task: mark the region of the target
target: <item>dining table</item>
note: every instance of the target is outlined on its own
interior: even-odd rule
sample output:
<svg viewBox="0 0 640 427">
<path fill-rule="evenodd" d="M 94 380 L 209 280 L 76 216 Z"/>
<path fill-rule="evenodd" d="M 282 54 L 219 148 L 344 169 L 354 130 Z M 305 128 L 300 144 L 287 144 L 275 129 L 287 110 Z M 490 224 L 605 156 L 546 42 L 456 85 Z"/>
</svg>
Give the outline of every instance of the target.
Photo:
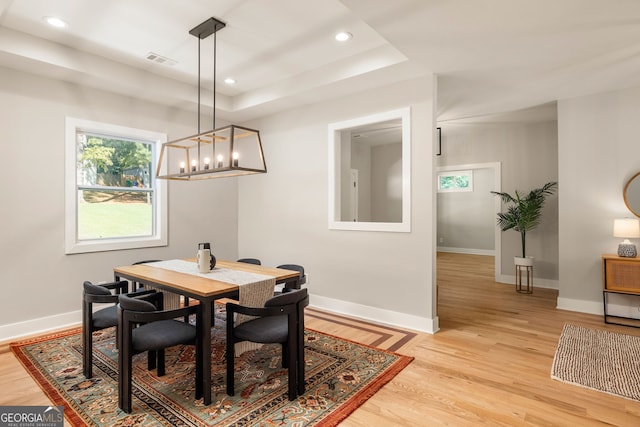
<svg viewBox="0 0 640 427">
<path fill-rule="evenodd" d="M 213 270 L 207 273 L 199 273 L 195 258 L 188 258 L 114 267 L 115 280 L 125 279 L 158 289 L 182 295 L 198 301 L 199 305 L 197 328 L 197 337 L 201 346 L 201 360 L 196 360 L 196 399 L 203 398 L 203 405 L 211 404 L 211 329 L 214 325 L 213 306 L 214 300 L 238 295 L 241 288 L 252 289 L 250 285 L 260 282 L 273 283 L 270 291 L 272 296 L 275 283 L 298 276 L 299 272 L 291 270 L 224 260 L 218 260 Z"/>
</svg>

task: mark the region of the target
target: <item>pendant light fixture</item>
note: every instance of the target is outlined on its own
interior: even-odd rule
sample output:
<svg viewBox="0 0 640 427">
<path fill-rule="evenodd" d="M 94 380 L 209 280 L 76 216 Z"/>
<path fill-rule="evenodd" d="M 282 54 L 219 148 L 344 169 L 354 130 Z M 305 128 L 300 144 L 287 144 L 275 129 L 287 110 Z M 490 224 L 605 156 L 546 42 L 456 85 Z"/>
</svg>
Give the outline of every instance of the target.
<svg viewBox="0 0 640 427">
<path fill-rule="evenodd" d="M 259 131 L 236 125 L 232 125 L 216 128 L 216 33 L 227 25 L 213 16 L 191 30 L 188 33 L 198 38 L 198 117 L 197 121 L 198 133 L 194 135 L 171 141 L 162 144 L 156 175 L 159 179 L 182 180 L 195 180 L 263 173 L 267 173 Z M 200 128 L 201 90 L 201 55 L 200 48 L 201 40 L 214 35 L 213 76 L 213 129 L 202 133 Z"/>
</svg>

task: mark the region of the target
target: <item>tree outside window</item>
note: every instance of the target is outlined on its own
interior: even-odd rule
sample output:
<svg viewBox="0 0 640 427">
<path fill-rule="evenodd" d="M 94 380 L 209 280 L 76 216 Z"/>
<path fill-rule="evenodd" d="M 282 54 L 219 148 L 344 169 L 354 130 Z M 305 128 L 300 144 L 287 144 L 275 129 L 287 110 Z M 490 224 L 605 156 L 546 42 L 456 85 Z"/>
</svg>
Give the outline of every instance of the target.
<svg viewBox="0 0 640 427">
<path fill-rule="evenodd" d="M 152 174 L 156 148 L 167 139 L 163 134 L 68 118 L 67 135 L 67 163 L 75 168 L 67 171 L 67 180 L 74 175 L 74 182 L 67 182 L 67 253 L 86 252 L 126 248 L 156 246 L 166 244 L 166 223 L 164 218 L 166 210 L 166 192 L 161 181 L 156 181 Z"/>
</svg>

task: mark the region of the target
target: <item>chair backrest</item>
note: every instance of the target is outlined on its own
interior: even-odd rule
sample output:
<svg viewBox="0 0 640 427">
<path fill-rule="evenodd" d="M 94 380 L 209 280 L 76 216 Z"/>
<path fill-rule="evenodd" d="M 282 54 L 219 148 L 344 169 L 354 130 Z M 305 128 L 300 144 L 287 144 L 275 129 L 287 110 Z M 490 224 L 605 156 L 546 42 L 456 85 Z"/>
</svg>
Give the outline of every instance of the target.
<svg viewBox="0 0 640 427">
<path fill-rule="evenodd" d="M 85 293 L 87 294 L 94 295 L 112 295 L 110 291 L 106 288 L 101 286 L 92 284 L 90 281 L 85 281 L 83 284 L 83 288 Z"/>
<path fill-rule="evenodd" d="M 281 264 L 283 265 L 278 265 L 277 268 L 285 269 L 290 270 L 297 271 L 299 272 L 301 277 L 305 275 L 305 271 L 303 266 L 295 264 Z"/>
<path fill-rule="evenodd" d="M 261 261 L 259 259 L 253 258 L 240 258 L 242 259 L 238 259 L 237 262 L 246 263 L 248 264 L 261 265 Z"/>
<path fill-rule="evenodd" d="M 156 306 L 150 302 L 140 299 L 134 298 L 124 295 L 119 295 L 119 303 L 122 309 L 132 311 L 146 312 L 150 312 L 157 311 Z"/>
<path fill-rule="evenodd" d="M 264 305 L 266 307 L 276 307 L 294 304 L 297 304 L 303 300 L 307 299 L 305 306 L 308 305 L 308 292 L 306 288 L 300 289 L 293 290 L 289 292 L 277 295 L 267 300 Z"/>
<path fill-rule="evenodd" d="M 276 267 L 278 268 L 285 269 L 299 272 L 299 277 L 295 278 L 284 279 L 277 282 L 279 284 L 285 283 L 285 288 L 294 289 L 298 289 L 307 282 L 307 278 L 305 274 L 305 270 L 303 266 L 296 264 L 283 264 Z"/>
</svg>

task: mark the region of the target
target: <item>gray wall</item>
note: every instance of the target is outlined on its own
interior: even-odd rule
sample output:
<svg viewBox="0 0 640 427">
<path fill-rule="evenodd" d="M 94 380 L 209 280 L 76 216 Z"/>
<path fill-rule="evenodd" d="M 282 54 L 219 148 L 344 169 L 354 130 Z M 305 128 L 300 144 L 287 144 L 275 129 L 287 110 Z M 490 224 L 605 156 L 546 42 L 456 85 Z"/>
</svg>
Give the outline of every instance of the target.
<svg viewBox="0 0 640 427">
<path fill-rule="evenodd" d="M 406 326 L 414 320 L 413 327 L 427 329 L 437 327 L 434 303 L 434 230 L 435 198 L 433 187 L 433 79 L 429 77 L 409 81 L 344 98 L 323 102 L 272 116 L 250 123 L 250 127 L 260 129 L 263 141 L 274 141 L 265 150 L 269 173 L 256 179 L 249 177 L 240 179 L 239 240 L 240 252 L 260 257 L 269 265 L 290 262 L 304 265 L 309 275 L 309 289 L 312 294 L 311 303 L 333 310 L 395 323 L 401 318 Z M 328 124 L 400 108 L 411 105 L 412 166 L 412 231 L 408 233 L 328 230 Z"/>
<path fill-rule="evenodd" d="M 634 217 L 624 204 L 623 189 L 626 182 L 640 170 L 640 144 L 637 139 L 640 132 L 640 88 L 558 101 L 560 180 L 560 290 L 557 307 L 602 314 L 602 275 L 601 254 L 616 253 L 620 239 L 613 237 L 613 222 L 615 218 Z M 632 311 L 638 314 L 636 301 Z"/>
<path fill-rule="evenodd" d="M 0 67 L 0 110 L 3 152 L 0 158 L 0 182 L 3 206 L 0 223 L 0 282 L 4 291 L 0 304 L 0 339 L 23 329 L 32 332 L 67 321 L 80 322 L 81 282 L 109 280 L 113 277 L 113 267 L 143 259 L 194 256 L 199 242 L 211 241 L 216 254 L 224 258 L 237 256 L 237 180 L 233 179 L 192 182 L 171 182 L 169 189 L 169 247 L 70 255 L 64 255 L 64 234 L 65 214 L 64 195 L 65 115 L 73 117 L 163 132 L 171 139 L 195 133 L 196 114 L 188 114 L 113 94 L 31 75 Z M 37 266 L 30 262 L 37 258 Z"/>
<path fill-rule="evenodd" d="M 372 221 L 377 222 L 402 222 L 402 142 L 387 144 L 372 147 L 371 153 L 372 170 L 376 173 L 372 173 L 371 180 L 371 203 Z"/>
<path fill-rule="evenodd" d="M 442 131 L 442 155 L 438 157 L 437 166 L 497 162 L 501 162 L 501 189 L 513 195 L 514 190 L 527 191 L 539 187 L 550 181 L 558 181 L 558 148 L 557 121 L 534 123 L 506 123 L 440 124 Z M 549 198 L 544 209 L 542 223 L 538 228 L 527 235 L 527 254 L 536 258 L 534 274 L 536 278 L 557 282 L 558 276 L 558 195 Z M 501 275 L 513 275 L 513 257 L 520 255 L 520 236 L 515 231 L 501 232 L 501 253 L 496 255 L 501 257 Z M 547 286 L 557 286 L 557 283 L 547 282 Z"/>
</svg>

